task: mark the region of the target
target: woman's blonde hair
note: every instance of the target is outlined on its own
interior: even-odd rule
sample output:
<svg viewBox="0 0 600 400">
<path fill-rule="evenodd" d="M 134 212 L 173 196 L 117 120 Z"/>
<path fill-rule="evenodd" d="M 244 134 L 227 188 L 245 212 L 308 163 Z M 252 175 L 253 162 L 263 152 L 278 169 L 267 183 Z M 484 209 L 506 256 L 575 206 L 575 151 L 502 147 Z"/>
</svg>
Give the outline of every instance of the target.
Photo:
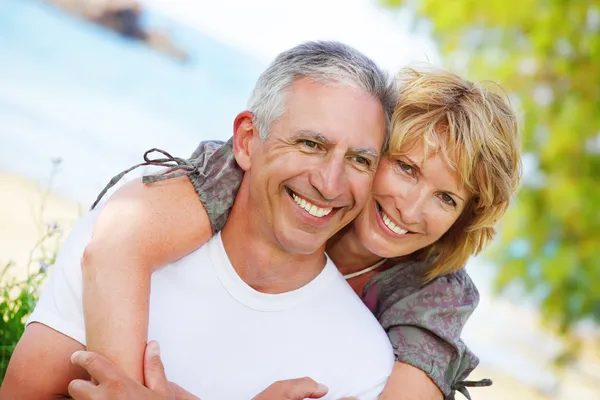
<svg viewBox="0 0 600 400">
<path fill-rule="evenodd" d="M 399 74 L 400 97 L 392 118 L 392 126 L 388 155 L 399 155 L 421 140 L 425 142 L 425 153 L 441 152 L 459 175 L 462 183 L 472 196 L 460 216 L 448 231 L 436 242 L 414 254 L 417 258 L 429 260 L 431 264 L 424 279 L 429 280 L 462 268 L 470 256 L 478 253 L 488 244 L 495 234 L 494 226 L 508 208 L 511 197 L 517 189 L 521 174 L 520 142 L 517 119 L 506 97 L 482 86 L 468 81 L 450 72 L 433 68 L 403 69 Z"/>
</svg>

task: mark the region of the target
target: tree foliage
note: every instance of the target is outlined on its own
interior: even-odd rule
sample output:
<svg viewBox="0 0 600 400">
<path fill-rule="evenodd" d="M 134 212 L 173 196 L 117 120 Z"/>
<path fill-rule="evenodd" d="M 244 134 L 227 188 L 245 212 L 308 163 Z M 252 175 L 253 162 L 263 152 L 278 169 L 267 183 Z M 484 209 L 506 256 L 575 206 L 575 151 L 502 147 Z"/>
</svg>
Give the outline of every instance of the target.
<svg viewBox="0 0 600 400">
<path fill-rule="evenodd" d="M 498 251 L 493 254 L 499 268 L 497 283 L 499 290 L 519 281 L 540 301 L 542 312 L 548 321 L 558 322 L 561 332 L 570 332 L 580 320 L 600 321 L 600 3 L 596 0 L 451 0 L 386 0 L 386 4 L 393 7 L 406 6 L 413 9 L 420 21 L 428 21 L 447 61 L 461 65 L 470 78 L 491 79 L 500 83 L 514 99 L 513 105 L 523 112 L 522 124 L 523 146 L 525 153 L 525 178 L 518 197 L 502 225 Z"/>
</svg>

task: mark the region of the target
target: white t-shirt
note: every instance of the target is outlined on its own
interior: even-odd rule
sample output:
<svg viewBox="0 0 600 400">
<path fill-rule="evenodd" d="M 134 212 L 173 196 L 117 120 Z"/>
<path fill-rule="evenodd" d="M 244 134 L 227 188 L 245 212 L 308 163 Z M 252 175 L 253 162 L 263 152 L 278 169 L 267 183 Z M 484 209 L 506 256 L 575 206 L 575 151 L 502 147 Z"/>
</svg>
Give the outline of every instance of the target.
<svg viewBox="0 0 600 400">
<path fill-rule="evenodd" d="M 357 396 L 365 400 L 378 398 L 392 370 L 394 359 L 389 340 L 378 322 L 348 285 L 330 260 L 315 279 L 300 289 L 282 294 L 265 294 L 252 289 L 237 275 L 226 254 L 219 234 L 202 248 L 155 273 L 152 278 L 149 333 L 149 338 L 159 341 L 167 377 L 204 400 L 250 399 L 275 381 L 308 376 L 328 386 L 330 390 L 325 399 L 338 399 L 345 396 Z M 37 322 L 45 324 L 85 345 L 80 259 L 85 246 L 90 240 L 92 227 L 98 211 L 92 211 L 83 217 L 64 244 L 42 296 L 28 323 Z"/>
</svg>

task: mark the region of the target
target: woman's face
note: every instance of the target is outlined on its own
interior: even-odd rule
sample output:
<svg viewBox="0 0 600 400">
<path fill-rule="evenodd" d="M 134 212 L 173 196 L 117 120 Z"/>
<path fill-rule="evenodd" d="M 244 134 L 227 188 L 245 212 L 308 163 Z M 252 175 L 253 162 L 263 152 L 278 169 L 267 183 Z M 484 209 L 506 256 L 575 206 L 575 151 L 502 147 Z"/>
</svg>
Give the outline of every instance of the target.
<svg viewBox="0 0 600 400">
<path fill-rule="evenodd" d="M 452 170 L 442 153 L 436 152 L 424 157 L 424 143 L 420 142 L 413 146 L 403 156 L 384 157 L 380 162 L 372 187 L 372 196 L 359 216 L 355 219 L 352 228 L 363 245 L 374 254 L 386 258 L 397 257 L 410 254 L 435 242 L 449 229 L 458 218 L 470 198 L 468 191 L 461 185 L 458 173 Z"/>
</svg>

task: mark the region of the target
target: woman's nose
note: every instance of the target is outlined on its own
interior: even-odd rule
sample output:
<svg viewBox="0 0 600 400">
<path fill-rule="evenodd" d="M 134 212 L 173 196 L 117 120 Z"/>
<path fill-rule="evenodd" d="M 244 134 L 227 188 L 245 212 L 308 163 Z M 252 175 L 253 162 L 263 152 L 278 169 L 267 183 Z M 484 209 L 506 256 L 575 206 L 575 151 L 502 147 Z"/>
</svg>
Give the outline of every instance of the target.
<svg viewBox="0 0 600 400">
<path fill-rule="evenodd" d="M 396 206 L 401 216 L 402 222 L 412 225 L 419 224 L 421 221 L 423 213 L 423 209 L 426 203 L 427 195 L 425 191 L 417 185 L 411 187 L 405 192 L 404 196 L 398 196 L 396 199 Z"/>
</svg>

